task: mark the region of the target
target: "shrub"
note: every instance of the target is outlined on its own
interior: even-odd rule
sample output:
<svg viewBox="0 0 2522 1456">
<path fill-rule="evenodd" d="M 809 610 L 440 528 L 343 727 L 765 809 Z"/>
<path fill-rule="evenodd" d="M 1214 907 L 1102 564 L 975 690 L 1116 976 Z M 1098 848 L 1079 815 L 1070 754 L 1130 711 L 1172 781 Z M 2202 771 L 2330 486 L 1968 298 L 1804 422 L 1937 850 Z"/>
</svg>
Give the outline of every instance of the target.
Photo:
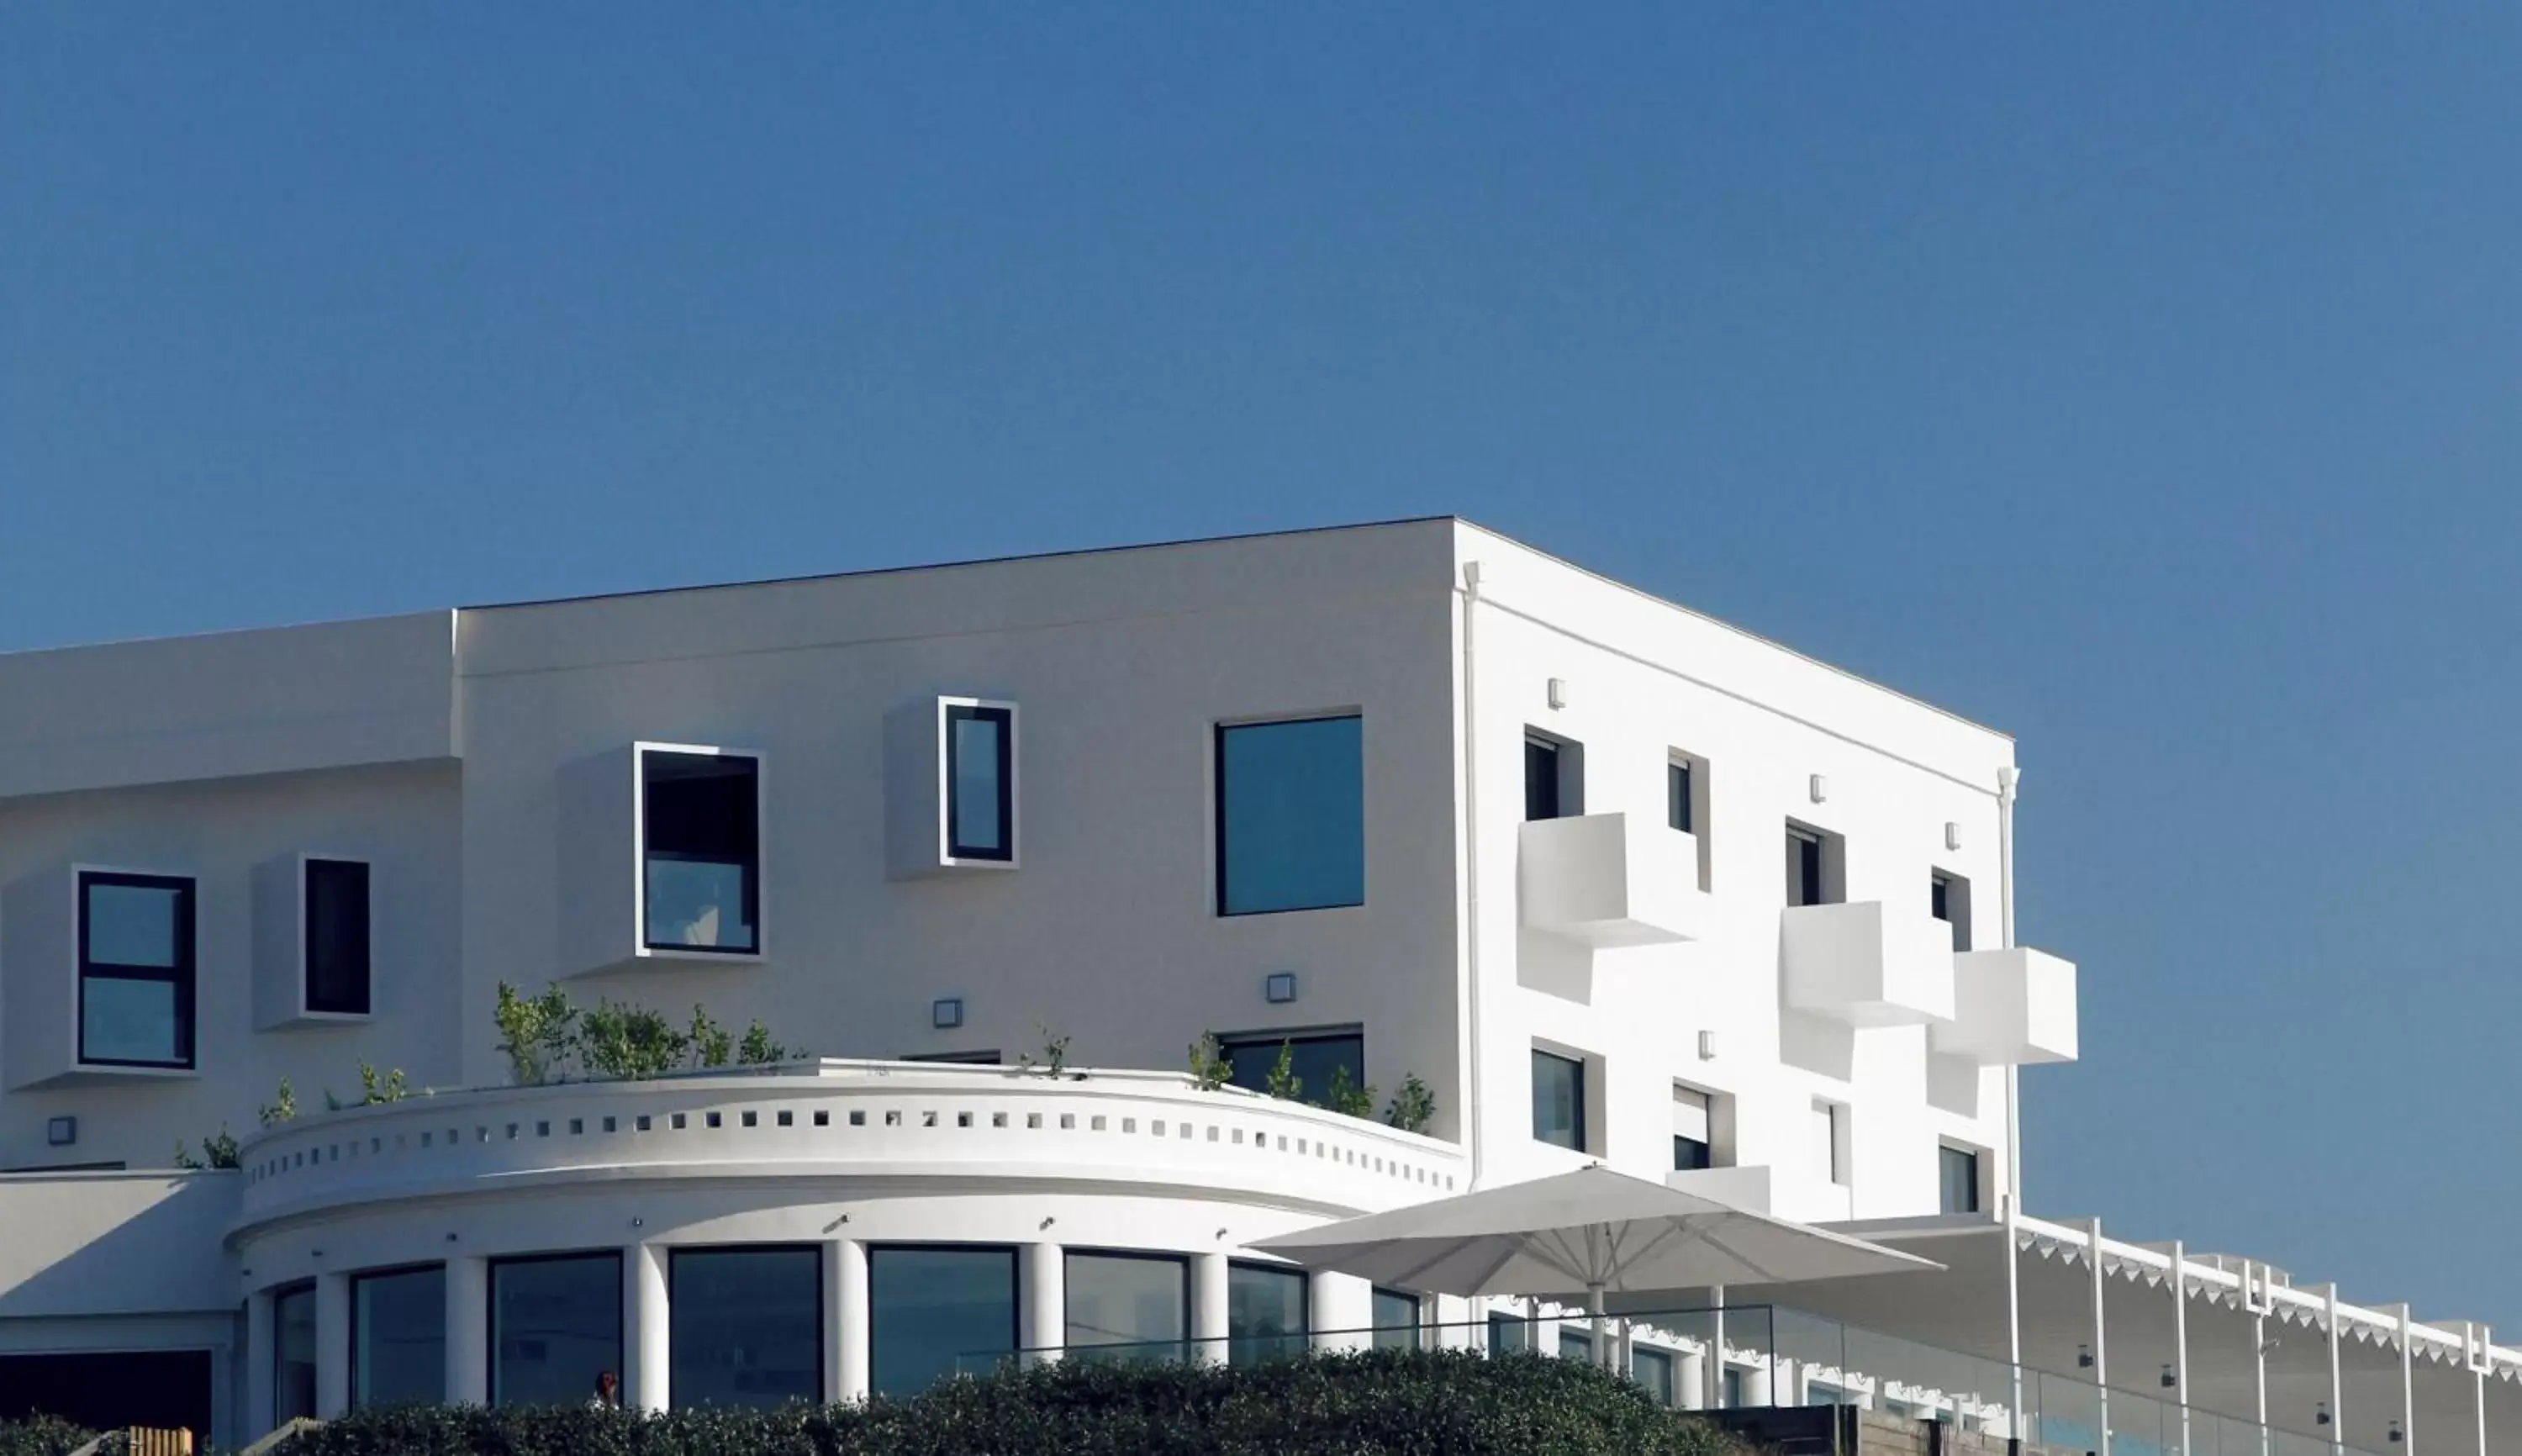
<svg viewBox="0 0 2522 1456">
<path fill-rule="evenodd" d="M 1658 1407 L 1634 1386 L 1585 1362 L 1522 1356 L 1489 1359 L 1468 1352 L 1375 1351 L 1295 1359 L 1238 1369 L 1072 1362 L 946 1383 L 915 1398 L 820 1409 L 799 1405 L 772 1412 L 695 1410 L 658 1415 L 569 1407 L 507 1409 L 407 1407 L 362 1412 L 312 1431 L 287 1447 L 291 1456 L 1522 1456 L 1528 1453 L 1617 1453 L 1621 1456 L 1735 1456 L 1744 1448 L 1696 1417 Z"/>
<path fill-rule="evenodd" d="M 98 1433 L 51 1416 L 39 1414 L 22 1421 L 0 1421 L 0 1456 L 65 1456 L 95 1438 Z M 127 1437 L 108 1436 L 101 1450 L 117 1455 L 127 1447 Z"/>
</svg>

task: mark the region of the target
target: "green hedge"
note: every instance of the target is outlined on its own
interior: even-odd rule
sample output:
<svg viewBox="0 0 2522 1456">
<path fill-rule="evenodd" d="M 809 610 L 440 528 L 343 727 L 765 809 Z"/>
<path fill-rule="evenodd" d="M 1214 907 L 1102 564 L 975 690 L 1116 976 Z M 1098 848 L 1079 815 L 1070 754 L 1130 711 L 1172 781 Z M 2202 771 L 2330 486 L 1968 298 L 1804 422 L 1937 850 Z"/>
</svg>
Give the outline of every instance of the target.
<svg viewBox="0 0 2522 1456">
<path fill-rule="evenodd" d="M 1311 1357 L 1242 1369 L 1068 1363 L 946 1384 L 914 1399 L 774 1412 L 680 1411 L 661 1416 L 573 1408 L 406 1407 L 360 1413 L 311 1432 L 286 1447 L 289 1456 L 1734 1456 L 1744 1448 L 1702 1420 L 1657 1406 L 1632 1385 L 1584 1362 L 1524 1356 L 1491 1359 L 1465 1352 L 1378 1352 Z"/>
<path fill-rule="evenodd" d="M 94 1438 L 97 1433 L 49 1416 L 39 1415 L 27 1420 L 15 1422 L 0 1421 L 0 1456 L 64 1456 Z M 108 1449 L 119 1450 L 122 1442 L 117 1438 L 108 1442 Z"/>
</svg>

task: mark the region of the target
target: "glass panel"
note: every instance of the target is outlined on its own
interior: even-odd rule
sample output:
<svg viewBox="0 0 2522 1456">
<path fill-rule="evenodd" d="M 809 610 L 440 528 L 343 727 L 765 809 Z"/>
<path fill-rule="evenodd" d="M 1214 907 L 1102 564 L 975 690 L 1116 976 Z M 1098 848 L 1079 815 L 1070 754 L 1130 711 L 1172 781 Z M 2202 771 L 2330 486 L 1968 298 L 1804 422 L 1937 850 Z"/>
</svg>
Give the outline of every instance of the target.
<svg viewBox="0 0 2522 1456">
<path fill-rule="evenodd" d="M 1525 820 L 1530 821 L 1549 820 L 1561 817 L 1561 760 L 1559 747 L 1550 741 L 1527 737 L 1524 747 L 1525 783 Z"/>
<path fill-rule="evenodd" d="M 1689 764 L 1673 763 L 1668 765 L 1667 779 L 1667 815 L 1669 827 L 1682 832 L 1693 832 L 1691 770 Z"/>
<path fill-rule="evenodd" d="M 445 1279 L 441 1266 L 355 1278 L 352 1284 L 352 1405 L 359 1407 L 444 1400 Z"/>
<path fill-rule="evenodd" d="M 179 1064 L 186 1060 L 179 1017 L 179 988 L 173 981 L 125 979 L 91 974 L 81 982 L 81 1057 L 82 1060 Z"/>
<path fill-rule="evenodd" d="M 1307 1347 L 1308 1313 L 1307 1279 L 1303 1271 L 1235 1263 L 1229 1267 L 1229 1363 L 1251 1364 L 1263 1360 L 1303 1354 Z"/>
<path fill-rule="evenodd" d="M 1127 1343 L 1134 1347 L 1103 1358 L 1147 1359 L 1178 1358 L 1185 1352 L 1179 1344 L 1154 1342 L 1181 1341 L 1188 1336 L 1188 1263 L 1180 1258 L 1070 1252 L 1065 1257 L 1066 1310 L 1065 1342 L 1072 1358 L 1097 1358 L 1087 1346 Z"/>
<path fill-rule="evenodd" d="M 1422 1345 L 1420 1301 L 1415 1295 L 1377 1288 L 1373 1292 L 1373 1345 L 1378 1348 L 1418 1349 Z"/>
<path fill-rule="evenodd" d="M 492 1264 L 491 1270 L 492 1339 L 491 1404 L 578 1404 L 593 1397 L 601 1376 L 622 1371 L 622 1274 L 619 1254 L 605 1253 Z"/>
<path fill-rule="evenodd" d="M 1559 1332 L 1558 1348 L 1559 1357 L 1590 1361 L 1592 1357 L 1592 1341 L 1589 1330 L 1572 1329 L 1563 1326 Z"/>
<path fill-rule="evenodd" d="M 365 1014 L 369 1010 L 369 964 L 370 943 L 369 866 L 359 862 L 312 860 L 305 865 L 305 996 L 309 1010 Z"/>
<path fill-rule="evenodd" d="M 88 881 L 84 885 L 87 903 L 86 951 L 89 963 L 171 969 L 179 964 L 182 889 L 172 886 Z"/>
<path fill-rule="evenodd" d="M 1532 1055 L 1532 1088 L 1533 1137 L 1539 1141 L 1582 1151 L 1584 1145 L 1582 1093 L 1583 1067 L 1578 1061 L 1536 1050 Z"/>
<path fill-rule="evenodd" d="M 1518 1316 L 1502 1313 L 1491 1313 L 1488 1317 L 1488 1351 L 1493 1356 L 1522 1352 L 1530 1348 L 1530 1322 Z"/>
<path fill-rule="evenodd" d="M 316 1368 L 317 1348 L 315 1290 L 307 1284 L 275 1294 L 273 1304 L 274 1335 L 273 1408 L 275 1422 L 316 1416 Z"/>
<path fill-rule="evenodd" d="M 1671 1353 L 1660 1349 L 1633 1345 L 1631 1374 L 1633 1379 L 1658 1404 L 1669 1407 L 1677 1403 L 1676 1363 Z"/>
<path fill-rule="evenodd" d="M 1015 1350 L 1017 1339 L 1016 1254 L 1004 1247 L 880 1247 L 869 1250 L 870 1364 L 873 1390 L 880 1395 L 914 1395 L 957 1370 L 959 1355 L 1001 1356 Z"/>
<path fill-rule="evenodd" d="M 820 1398 L 820 1251 L 810 1247 L 674 1250 L 672 1255 L 670 1299 L 671 1399 L 676 1407 L 715 1405 L 771 1408 L 792 1400 L 813 1402 Z"/>
<path fill-rule="evenodd" d="M 1676 1171 L 1701 1170 L 1710 1167 L 1710 1150 L 1706 1143 L 1679 1135 L 1672 1137 L 1673 1156 L 1672 1168 Z"/>
<path fill-rule="evenodd" d="M 1977 1154 L 1969 1151 L 1943 1146 L 1939 1151 L 1939 1162 L 1941 1193 L 1940 1205 L 1944 1213 L 1970 1213 L 1979 1211 L 1979 1159 Z"/>
<path fill-rule="evenodd" d="M 646 941 L 652 947 L 749 951 L 755 949 L 758 849 L 757 762 L 749 757 L 651 752 L 643 755 L 645 810 Z"/>
<path fill-rule="evenodd" d="M 1822 870 L 1822 845 L 1817 837 L 1790 829 L 1787 840 L 1789 902 L 1791 906 L 1809 906 L 1823 903 Z"/>
<path fill-rule="evenodd" d="M 1349 1034 L 1273 1039 L 1264 1035 L 1235 1038 L 1223 1044 L 1222 1050 L 1231 1067 L 1230 1083 L 1253 1091 L 1267 1092 L 1271 1073 L 1284 1045 L 1289 1053 L 1290 1073 L 1299 1081 L 1298 1097 L 1322 1104 L 1337 1069 L 1346 1069 L 1351 1087 L 1364 1087 L 1363 1035 Z"/>
<path fill-rule="evenodd" d="M 1236 915 L 1358 905 L 1365 901 L 1363 783 L 1361 719 L 1349 717 L 1222 728 L 1218 734 L 1219 869 L 1220 914 Z"/>
<path fill-rule="evenodd" d="M 950 853 L 957 858 L 1008 858 L 1010 848 L 1006 832 L 1009 715 L 1004 710 L 949 707 Z"/>
</svg>

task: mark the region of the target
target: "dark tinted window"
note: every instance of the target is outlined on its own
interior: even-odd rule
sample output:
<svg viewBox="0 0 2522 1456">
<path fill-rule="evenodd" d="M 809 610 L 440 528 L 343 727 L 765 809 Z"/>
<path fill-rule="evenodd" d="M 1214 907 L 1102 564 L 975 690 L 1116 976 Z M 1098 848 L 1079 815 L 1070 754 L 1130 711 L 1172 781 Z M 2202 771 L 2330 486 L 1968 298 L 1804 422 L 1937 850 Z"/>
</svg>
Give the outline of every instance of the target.
<svg viewBox="0 0 2522 1456">
<path fill-rule="evenodd" d="M 1378 1348 L 1418 1349 L 1421 1345 L 1421 1302 L 1416 1295 L 1377 1287 L 1373 1292 L 1373 1345 Z"/>
<path fill-rule="evenodd" d="M 1218 869 L 1219 914 L 1228 916 L 1361 905 L 1365 901 L 1362 732 L 1358 716 L 1221 727 L 1217 734 Z"/>
<path fill-rule="evenodd" d="M 651 948 L 749 953 L 759 947 L 758 760 L 738 755 L 648 751 L 642 755 L 646 911 L 645 943 Z"/>
<path fill-rule="evenodd" d="M 206 1350 L 123 1351 L 70 1354 L 0 1354 L 0 1423 L 21 1421 L 41 1413 L 95 1431 L 120 1428 L 188 1429 L 194 1433 L 196 1450 L 207 1450 L 212 1425 L 212 1354 Z"/>
<path fill-rule="evenodd" d="M 1067 1358 L 1133 1361 L 1181 1359 L 1186 1354 L 1189 1332 L 1189 1264 L 1181 1257 L 1070 1251 L 1064 1261 Z"/>
<path fill-rule="evenodd" d="M 355 1277 L 351 1287 L 352 1360 L 350 1399 L 354 1407 L 438 1402 L 444 1399 L 445 1295 L 443 1266 Z"/>
<path fill-rule="evenodd" d="M 1676 1363 L 1670 1351 L 1635 1344 L 1632 1349 L 1632 1379 L 1659 1405 L 1669 1407 L 1677 1404 Z"/>
<path fill-rule="evenodd" d="M 583 1404 L 594 1394 L 600 1374 L 622 1374 L 622 1267 L 618 1252 L 492 1263 L 490 1275 L 492 1364 L 490 1395 L 491 1405 Z"/>
<path fill-rule="evenodd" d="M 365 1014 L 370 1010 L 370 870 L 364 862 L 308 859 L 304 867 L 304 938 L 306 1009 L 313 1011 Z"/>
<path fill-rule="evenodd" d="M 1536 1050 L 1532 1054 L 1532 1092 L 1533 1135 L 1536 1140 L 1582 1151 L 1586 1148 L 1584 1067 L 1579 1060 Z"/>
<path fill-rule="evenodd" d="M 78 938 L 79 948 L 78 1056 L 82 1062 L 188 1068 L 194 1063 L 195 935 L 194 885 L 192 879 L 84 870 L 79 875 Z"/>
<path fill-rule="evenodd" d="M 1007 709 L 953 705 L 946 710 L 949 856 L 957 859 L 1010 860 L 1013 856 L 1013 811 L 1012 716 Z"/>
<path fill-rule="evenodd" d="M 1938 871 L 1931 876 L 1931 916 L 1950 925 L 1952 948 L 1957 952 L 1970 950 L 1970 888 L 1967 879 Z"/>
<path fill-rule="evenodd" d="M 1790 906 L 1811 906 L 1825 903 L 1823 865 L 1823 843 L 1818 836 L 1792 827 L 1788 832 L 1787 843 L 1789 885 L 1788 902 Z"/>
<path fill-rule="evenodd" d="M 1268 1092 L 1271 1074 L 1284 1048 L 1288 1056 L 1290 1073 L 1298 1080 L 1298 1100 L 1324 1105 L 1338 1072 L 1344 1070 L 1351 1087 L 1364 1087 L 1363 1037 L 1357 1032 L 1277 1035 L 1266 1033 L 1241 1034 L 1222 1039 L 1222 1050 L 1231 1067 L 1230 1084 L 1254 1091 Z"/>
<path fill-rule="evenodd" d="M 1975 1151 L 1946 1146 L 1939 1149 L 1940 1210 L 1946 1213 L 1975 1213 L 1981 1211 L 1980 1195 L 1980 1157 Z"/>
<path fill-rule="evenodd" d="M 1525 820 L 1530 821 L 1557 819 L 1562 813 L 1560 747 L 1552 741 L 1527 736 L 1524 746 L 1525 785 Z"/>
<path fill-rule="evenodd" d="M 1667 769 L 1667 816 L 1669 827 L 1682 832 L 1695 832 L 1693 814 L 1692 785 L 1692 769 L 1688 763 L 1670 762 Z"/>
<path fill-rule="evenodd" d="M 280 1291 L 273 1296 L 273 1368 L 271 1374 L 275 1422 L 316 1416 L 317 1321 L 314 1287 L 310 1282 Z"/>
<path fill-rule="evenodd" d="M 1672 1139 L 1672 1166 L 1675 1171 L 1703 1170 L 1711 1166 L 1709 1145 L 1703 1141 L 1675 1134 Z"/>
<path fill-rule="evenodd" d="M 1521 1317 L 1494 1312 L 1488 1316 L 1488 1352 L 1493 1356 L 1521 1352 L 1530 1349 L 1531 1321 Z"/>
<path fill-rule="evenodd" d="M 1238 1365 L 1302 1354 L 1307 1349 L 1308 1312 L 1308 1283 L 1304 1270 L 1235 1262 L 1229 1267 L 1229 1363 Z"/>
<path fill-rule="evenodd" d="M 821 1395 L 821 1278 L 819 1249 L 802 1247 L 677 1249 L 671 1253 L 670 1314 L 671 1400 L 677 1408 L 711 1405 L 770 1408 L 791 1401 L 817 1402 Z"/>
<path fill-rule="evenodd" d="M 1014 1249 L 989 1246 L 920 1247 L 877 1247 L 869 1251 L 870 1376 L 875 1394 L 897 1396 L 915 1394 L 959 1372 L 980 1375 L 1006 1358 L 1018 1344 L 1017 1263 Z"/>
</svg>

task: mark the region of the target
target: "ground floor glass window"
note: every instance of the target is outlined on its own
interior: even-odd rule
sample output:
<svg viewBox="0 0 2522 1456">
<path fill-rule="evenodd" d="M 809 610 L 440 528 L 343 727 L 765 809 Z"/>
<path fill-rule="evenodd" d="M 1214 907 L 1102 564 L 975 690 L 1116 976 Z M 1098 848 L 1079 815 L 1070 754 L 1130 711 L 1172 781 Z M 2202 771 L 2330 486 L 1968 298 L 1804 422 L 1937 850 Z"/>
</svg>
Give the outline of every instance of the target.
<svg viewBox="0 0 2522 1456">
<path fill-rule="evenodd" d="M 1239 1365 L 1303 1354 L 1308 1344 L 1308 1281 L 1303 1270 L 1238 1262 L 1229 1267 L 1229 1363 Z"/>
<path fill-rule="evenodd" d="M 494 1405 L 582 1404 L 594 1394 L 600 1375 L 623 1372 L 623 1279 L 620 1253 L 607 1252 L 493 1262 L 490 1269 L 491 1341 L 490 1402 Z"/>
<path fill-rule="evenodd" d="M 1631 1358 L 1631 1378 L 1659 1404 L 1669 1407 L 1677 1403 L 1676 1361 L 1670 1351 L 1642 1345 L 1633 1346 Z"/>
<path fill-rule="evenodd" d="M 1373 1291 L 1373 1345 L 1378 1348 L 1417 1349 L 1421 1347 L 1421 1303 L 1418 1296 L 1395 1291 L 1378 1288 Z"/>
<path fill-rule="evenodd" d="M 273 1297 L 273 1411 L 275 1423 L 316 1415 L 317 1315 L 314 1284 L 308 1283 L 278 1291 Z"/>
<path fill-rule="evenodd" d="M 670 1394 L 676 1408 L 709 1405 L 771 1408 L 793 1400 L 815 1402 L 821 1397 L 821 1264 L 819 1248 L 810 1246 L 676 1249 L 670 1254 Z"/>
<path fill-rule="evenodd" d="M 980 1374 L 1007 1357 L 1018 1345 L 1017 1261 L 1012 1248 L 961 1245 L 877 1247 L 869 1250 L 870 1381 L 876 1395 L 911 1396 L 957 1373 Z"/>
<path fill-rule="evenodd" d="M 1063 1263 L 1066 1292 L 1065 1341 L 1071 1359 L 1175 1359 L 1183 1357 L 1189 1330 L 1189 1261 L 1177 1256 L 1068 1252 Z M 1093 1346 L 1113 1346 L 1098 1352 Z"/>
<path fill-rule="evenodd" d="M 359 1276 L 351 1281 L 351 1402 L 354 1407 L 440 1402 L 444 1392 L 444 1273 L 443 1265 Z"/>
</svg>

